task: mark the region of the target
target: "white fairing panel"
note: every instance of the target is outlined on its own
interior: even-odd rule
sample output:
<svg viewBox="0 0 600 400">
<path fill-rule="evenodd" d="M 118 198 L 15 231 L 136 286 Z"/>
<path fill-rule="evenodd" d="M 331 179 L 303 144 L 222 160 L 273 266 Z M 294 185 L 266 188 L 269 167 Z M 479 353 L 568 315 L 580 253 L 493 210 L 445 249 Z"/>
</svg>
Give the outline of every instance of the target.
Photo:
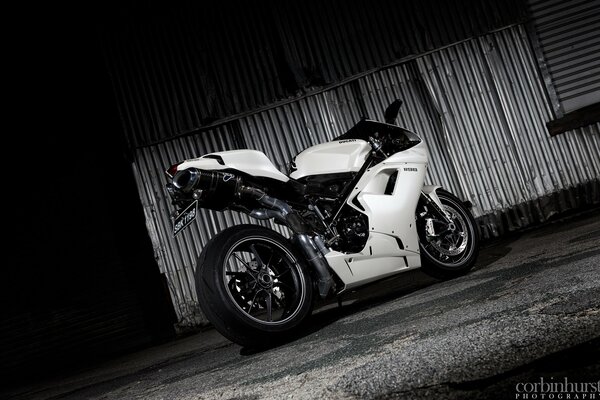
<svg viewBox="0 0 600 400">
<path fill-rule="evenodd" d="M 371 149 L 371 146 L 366 141 L 358 139 L 343 140 L 325 143 L 308 148 L 297 155 L 295 159 L 296 170 L 289 175 L 294 179 L 299 179 L 306 176 L 325 174 L 348 172 L 355 172 L 359 171 Z"/>
<path fill-rule="evenodd" d="M 187 160 L 178 166 L 177 170 L 184 170 L 191 167 L 206 170 L 214 170 L 233 169 L 244 172 L 250 175 L 275 179 L 286 183 L 290 179 L 278 170 L 266 156 L 264 153 L 254 150 L 234 150 L 211 153 L 198 158 Z M 210 158 L 217 155 L 223 161 L 223 165 L 217 158 Z"/>
<path fill-rule="evenodd" d="M 384 161 L 368 169 L 358 183 L 349 197 L 347 205 L 368 216 L 370 235 L 364 248 L 360 253 L 346 254 L 331 250 L 325 257 L 332 268 L 344 282 L 346 290 L 401 271 L 421 267 L 418 236 L 415 221 L 415 211 L 423 186 L 428 158 L 427 148 L 423 142 L 414 147 L 393 155 Z M 395 184 L 391 194 L 384 194 L 390 177 L 397 173 Z"/>
</svg>

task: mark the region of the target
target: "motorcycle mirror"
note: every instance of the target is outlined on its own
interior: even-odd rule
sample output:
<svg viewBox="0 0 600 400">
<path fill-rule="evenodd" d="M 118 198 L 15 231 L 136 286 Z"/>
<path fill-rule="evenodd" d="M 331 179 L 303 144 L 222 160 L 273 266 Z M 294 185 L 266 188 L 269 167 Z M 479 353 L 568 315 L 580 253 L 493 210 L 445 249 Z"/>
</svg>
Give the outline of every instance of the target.
<svg viewBox="0 0 600 400">
<path fill-rule="evenodd" d="M 396 99 L 387 107 L 384 113 L 384 118 L 386 123 L 390 124 L 394 124 L 399 112 L 399 110 L 402 104 L 402 100 Z"/>
</svg>

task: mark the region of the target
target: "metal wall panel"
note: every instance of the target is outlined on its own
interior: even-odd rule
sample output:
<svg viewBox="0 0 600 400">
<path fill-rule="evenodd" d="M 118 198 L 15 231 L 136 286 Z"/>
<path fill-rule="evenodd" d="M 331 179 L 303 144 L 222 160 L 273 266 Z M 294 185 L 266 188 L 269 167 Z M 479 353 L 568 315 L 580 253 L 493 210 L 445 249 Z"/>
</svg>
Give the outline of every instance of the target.
<svg viewBox="0 0 600 400">
<path fill-rule="evenodd" d="M 102 42 L 128 140 L 132 147 L 146 145 L 199 129 L 220 121 L 292 98 L 297 98 L 338 83 L 343 80 L 397 62 L 403 58 L 416 55 L 522 21 L 527 17 L 523 0 L 452 0 L 441 3 L 437 0 L 369 1 L 328 0 L 313 6 L 304 1 L 287 1 L 239 2 L 189 2 L 160 9 L 144 9 L 142 3 L 126 17 L 106 23 L 101 30 Z"/>
<path fill-rule="evenodd" d="M 533 1 L 529 0 L 529 4 L 535 28 L 552 81 L 564 112 L 569 112 L 600 101 L 600 0 L 541 0 Z"/>
<path fill-rule="evenodd" d="M 416 132 L 427 141 L 432 161 L 427 176 L 427 182 L 440 184 L 474 204 L 474 211 L 490 235 L 499 235 L 498 221 L 487 216 L 510 212 L 513 208 L 597 179 L 600 175 L 600 123 L 551 138 L 544 127 L 551 113 L 524 29 L 516 26 L 435 52 L 393 67 L 371 73 L 332 89 L 232 121 L 210 130 L 137 149 L 135 163 L 140 191 L 159 264 L 168 278 L 174 302 L 182 325 L 193 325 L 205 322 L 196 304 L 193 275 L 196 259 L 207 240 L 225 227 L 240 223 L 257 223 L 244 215 L 204 211 L 191 228 L 175 239 L 171 237 L 170 205 L 164 187 L 165 181 L 164 171 L 172 162 L 213 151 L 244 147 L 263 151 L 284 173 L 291 158 L 306 147 L 327 141 L 344 132 L 363 116 L 382 120 L 385 107 L 396 97 L 404 101 L 398 123 Z M 514 227 L 522 226 L 537 218 L 525 207 Z M 283 228 L 273 224 L 273 228 L 281 232 Z M 551 204 L 549 213 L 558 211 Z"/>
</svg>

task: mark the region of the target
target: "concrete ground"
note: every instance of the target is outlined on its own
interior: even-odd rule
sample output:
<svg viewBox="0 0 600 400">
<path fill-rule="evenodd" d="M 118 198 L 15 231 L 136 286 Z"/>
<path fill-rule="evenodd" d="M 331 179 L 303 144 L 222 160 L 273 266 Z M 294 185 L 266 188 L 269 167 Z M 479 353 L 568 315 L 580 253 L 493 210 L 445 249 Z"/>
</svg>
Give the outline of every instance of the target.
<svg viewBox="0 0 600 400">
<path fill-rule="evenodd" d="M 600 378 L 600 213 L 596 211 L 582 216 L 557 222 L 502 240 L 483 248 L 477 265 L 469 275 L 447 282 L 436 281 L 416 270 L 347 295 L 339 308 L 336 303 L 324 304 L 316 311 L 307 326 L 286 344 L 260 352 L 253 352 L 231 343 L 213 330 L 198 333 L 73 373 L 0 393 L 3 397 L 17 399 L 319 399 L 389 398 L 440 399 L 528 398 L 516 390 L 528 382 L 597 382 Z"/>
</svg>

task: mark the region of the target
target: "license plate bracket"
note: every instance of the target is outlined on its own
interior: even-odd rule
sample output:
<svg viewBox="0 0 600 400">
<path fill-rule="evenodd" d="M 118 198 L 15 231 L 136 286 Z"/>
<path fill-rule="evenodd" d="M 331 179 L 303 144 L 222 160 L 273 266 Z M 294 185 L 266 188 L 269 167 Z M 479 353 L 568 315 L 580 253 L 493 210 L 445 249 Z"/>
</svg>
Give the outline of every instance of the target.
<svg viewBox="0 0 600 400">
<path fill-rule="evenodd" d="M 174 237 L 181 232 L 191 224 L 195 219 L 198 213 L 198 201 L 196 200 L 193 202 L 181 212 L 179 214 L 173 221 L 173 235 Z"/>
</svg>

